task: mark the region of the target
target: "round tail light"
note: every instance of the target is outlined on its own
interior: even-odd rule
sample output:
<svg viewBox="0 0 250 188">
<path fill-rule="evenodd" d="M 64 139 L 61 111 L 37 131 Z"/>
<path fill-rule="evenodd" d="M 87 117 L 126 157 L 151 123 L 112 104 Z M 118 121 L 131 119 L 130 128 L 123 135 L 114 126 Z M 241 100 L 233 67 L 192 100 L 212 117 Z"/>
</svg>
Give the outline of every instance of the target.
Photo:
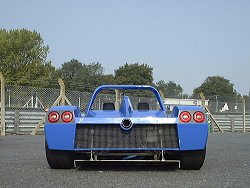
<svg viewBox="0 0 250 188">
<path fill-rule="evenodd" d="M 179 117 L 180 121 L 186 123 L 190 122 L 192 118 L 191 114 L 187 111 L 184 111 L 180 113 Z"/>
<path fill-rule="evenodd" d="M 72 112 L 68 111 L 66 111 L 62 113 L 61 117 L 63 122 L 68 123 L 72 121 L 73 120 L 73 116 Z"/>
<path fill-rule="evenodd" d="M 59 120 L 60 116 L 58 112 L 53 111 L 49 113 L 48 117 L 48 121 L 52 123 L 55 123 Z"/>
<path fill-rule="evenodd" d="M 195 121 L 195 122 L 200 123 L 204 122 L 205 118 L 205 115 L 201 112 L 198 111 L 194 113 L 193 117 Z"/>
</svg>

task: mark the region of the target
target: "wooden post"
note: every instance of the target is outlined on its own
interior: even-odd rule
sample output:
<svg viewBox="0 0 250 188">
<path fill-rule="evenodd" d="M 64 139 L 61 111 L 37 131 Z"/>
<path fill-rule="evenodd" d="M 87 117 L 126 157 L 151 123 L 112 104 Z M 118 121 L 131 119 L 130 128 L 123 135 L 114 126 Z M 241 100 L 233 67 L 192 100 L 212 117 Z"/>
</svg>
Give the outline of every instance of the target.
<svg viewBox="0 0 250 188">
<path fill-rule="evenodd" d="M 235 130 L 235 122 L 234 124 L 235 118 L 234 117 L 230 117 L 231 125 L 231 132 L 234 132 Z"/>
<path fill-rule="evenodd" d="M 65 96 L 64 98 L 65 94 L 65 85 L 62 79 L 60 78 L 59 77 L 58 82 L 60 86 L 60 94 L 61 98 L 60 105 L 65 105 Z"/>
<path fill-rule="evenodd" d="M 207 106 L 205 104 L 205 97 L 203 93 L 200 93 L 200 96 L 202 100 L 202 105 L 209 114 L 210 112 L 211 121 L 212 119 L 214 123 L 219 129 L 222 133 L 224 132 L 217 122 L 213 115 L 211 113 Z"/>
<path fill-rule="evenodd" d="M 62 79 L 60 78 L 59 77 L 58 82 L 60 86 L 60 94 L 59 96 L 53 104 L 52 106 L 61 105 L 65 105 L 65 101 L 66 103 L 67 101 L 68 105 L 72 105 L 71 104 L 69 100 L 66 96 L 65 87 L 65 85 Z M 36 133 L 39 129 L 44 123 L 45 122 L 46 114 L 41 120 L 36 127 L 31 133 L 30 135 L 35 135 Z"/>
<path fill-rule="evenodd" d="M 116 89 L 115 92 L 116 99 L 115 104 L 115 109 L 118 110 L 120 105 L 119 91 L 119 90 Z"/>
<path fill-rule="evenodd" d="M 244 97 L 242 97 L 243 105 L 243 131 L 245 134 L 246 130 L 246 108 L 245 101 Z"/>
<path fill-rule="evenodd" d="M 0 72 L 1 88 L 1 136 L 5 136 L 5 80 L 1 72 Z"/>
<path fill-rule="evenodd" d="M 20 127 L 19 129 L 20 123 L 20 115 L 19 110 L 15 110 L 14 123 L 14 129 L 13 133 L 15 134 L 19 134 L 20 132 Z"/>
<path fill-rule="evenodd" d="M 164 101 L 164 94 L 160 89 L 159 91 L 160 95 L 163 101 Z"/>
<path fill-rule="evenodd" d="M 205 106 L 205 95 L 204 97 L 203 93 L 201 93 L 200 96 L 202 100 L 201 103 L 204 108 L 205 108 L 206 104 Z M 210 114 L 211 116 L 211 113 Z"/>
<path fill-rule="evenodd" d="M 214 132 L 214 128 L 213 123 L 211 119 L 211 114 L 207 112 L 206 115 L 208 123 L 208 125 L 210 126 L 209 129 L 210 127 L 210 132 Z"/>
<path fill-rule="evenodd" d="M 210 118 L 211 128 L 210 126 L 211 130 L 212 134 L 214 131 L 214 126 L 212 121 L 211 120 L 211 116 Z"/>
</svg>

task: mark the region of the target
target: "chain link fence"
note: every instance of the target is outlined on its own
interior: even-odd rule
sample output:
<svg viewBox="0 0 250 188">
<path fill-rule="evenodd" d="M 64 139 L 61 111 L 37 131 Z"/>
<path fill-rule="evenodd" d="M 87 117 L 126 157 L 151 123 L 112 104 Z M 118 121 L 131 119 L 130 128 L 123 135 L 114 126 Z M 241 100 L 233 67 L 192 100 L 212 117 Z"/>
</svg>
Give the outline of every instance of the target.
<svg viewBox="0 0 250 188">
<path fill-rule="evenodd" d="M 60 89 L 44 88 L 21 86 L 6 85 L 5 99 L 6 103 L 6 108 L 17 110 L 24 109 L 32 111 L 36 110 L 44 111 L 44 109 L 51 107 L 60 94 Z M 212 113 L 243 113 L 244 107 L 242 98 L 238 97 L 228 100 L 216 96 L 214 97 L 210 97 L 208 103 L 208 107 Z M 66 95 L 73 106 L 74 105 L 78 106 L 82 109 L 85 109 L 90 99 L 91 93 L 87 92 L 73 91 L 66 90 Z M 136 109 L 136 105 L 140 102 L 145 102 L 149 103 L 151 109 L 158 109 L 158 104 L 155 98 L 143 97 L 138 97 L 133 95 L 133 93 L 126 93 L 130 98 L 133 108 Z M 107 102 L 115 102 L 115 93 L 110 94 L 106 94 L 100 93 L 97 97 L 93 105 L 93 109 L 101 109 L 103 104 Z M 250 113 L 250 103 L 246 102 L 245 106 L 246 110 L 246 113 Z"/>
<path fill-rule="evenodd" d="M 237 97 L 229 99 L 225 99 L 218 97 L 214 96 L 216 97 L 210 97 L 209 100 L 208 107 L 211 112 L 212 113 L 216 113 L 235 114 L 242 114 L 244 111 L 244 105 L 243 98 L 239 97 Z M 245 107 L 246 113 L 250 113 L 250 102 L 245 101 Z"/>
<path fill-rule="evenodd" d="M 51 107 L 56 100 L 60 94 L 60 89 L 44 88 L 21 86 L 6 85 L 6 91 L 5 98 L 6 108 L 9 109 L 15 110 L 36 111 L 44 111 L 44 109 Z M 66 90 L 66 95 L 72 105 L 79 106 L 82 110 L 85 109 L 90 99 L 92 93 L 87 92 L 73 91 Z M 130 98 L 133 108 L 136 109 L 139 102 L 145 102 L 149 103 L 150 109 L 159 109 L 159 106 L 155 98 L 132 96 L 134 95 L 130 93 L 126 93 Z M 109 102 L 115 103 L 116 99 L 115 93 L 107 94 L 99 93 L 97 96 L 92 108 L 97 110 L 98 109 L 102 109 L 103 104 Z"/>
<path fill-rule="evenodd" d="M 15 131 L 15 125 L 20 125 L 20 130 L 23 132 L 33 130 L 38 124 L 45 114 L 45 109 L 50 108 L 58 98 L 60 95 L 61 89 L 43 88 L 20 86 L 6 85 L 5 91 L 6 125 L 6 131 L 9 132 Z M 243 122 L 248 125 L 247 130 L 249 130 L 250 116 L 250 102 L 245 102 L 246 117 L 244 117 L 244 106 L 242 98 L 239 97 L 234 99 L 228 100 L 222 99 L 218 97 L 211 97 L 208 101 L 208 107 L 212 114 L 214 114 L 217 121 L 222 125 L 224 130 L 228 130 L 234 132 L 234 130 L 242 130 Z M 83 113 L 89 101 L 92 93 L 88 92 L 72 91 L 66 90 L 66 95 L 72 105 L 79 106 Z M 125 96 L 129 96 L 133 109 L 138 109 L 138 103 L 145 102 L 149 104 L 149 108 L 153 110 L 159 109 L 159 105 L 155 97 L 137 97 L 140 96 L 148 96 L 133 92 L 126 92 Z M 115 92 L 100 92 L 91 108 L 95 110 L 103 109 L 103 103 L 116 103 L 116 97 Z M 120 92 L 117 99 L 120 101 L 124 93 Z M 42 126 L 39 130 L 42 132 Z M 183 104 L 175 104 L 178 105 L 185 105 Z"/>
<path fill-rule="evenodd" d="M 6 104 L 6 108 L 17 110 L 24 109 L 32 111 L 36 110 L 38 111 L 42 111 L 47 108 L 51 107 L 58 97 L 59 97 L 60 93 L 60 89 L 46 88 L 29 87 L 25 86 L 20 86 L 6 85 L 6 93 L 5 98 Z M 87 103 L 90 97 L 91 93 L 86 92 L 74 91 L 67 91 L 66 89 L 66 95 L 70 101 L 72 105 L 76 105 L 81 107 L 86 106 Z"/>
</svg>

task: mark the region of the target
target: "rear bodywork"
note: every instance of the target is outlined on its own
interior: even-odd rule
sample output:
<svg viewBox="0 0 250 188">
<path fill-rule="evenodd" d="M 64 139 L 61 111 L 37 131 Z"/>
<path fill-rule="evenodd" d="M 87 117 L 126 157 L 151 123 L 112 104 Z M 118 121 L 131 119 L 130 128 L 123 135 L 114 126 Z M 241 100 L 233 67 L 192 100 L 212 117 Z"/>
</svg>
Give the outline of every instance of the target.
<svg viewBox="0 0 250 188">
<path fill-rule="evenodd" d="M 167 112 L 163 102 L 158 92 L 154 87 L 150 86 L 118 85 L 106 85 L 98 87 L 94 92 L 83 116 L 78 106 L 55 106 L 50 109 L 47 116 L 45 126 L 45 137 L 48 150 L 63 151 L 70 151 L 75 162 L 80 161 L 142 161 L 163 162 L 167 161 L 172 162 L 181 162 L 180 153 L 186 151 L 200 151 L 205 150 L 207 141 L 208 131 L 208 125 L 204 117 L 201 121 L 197 121 L 194 117 L 198 112 L 204 114 L 203 108 L 198 106 L 175 106 L 170 116 Z M 130 90 L 147 90 L 152 92 L 157 102 L 157 109 L 137 109 L 132 105 L 130 97 L 125 94 L 122 96 L 118 104 L 114 104 L 115 108 L 101 109 L 92 109 L 94 102 L 97 98 L 98 93 L 104 90 L 119 90 L 123 91 Z M 73 115 L 69 122 L 62 121 L 62 113 L 69 112 Z M 51 113 L 56 112 L 60 115 L 56 122 L 51 122 L 49 118 Z M 184 112 L 190 115 L 183 114 L 184 120 L 179 116 Z"/>
</svg>

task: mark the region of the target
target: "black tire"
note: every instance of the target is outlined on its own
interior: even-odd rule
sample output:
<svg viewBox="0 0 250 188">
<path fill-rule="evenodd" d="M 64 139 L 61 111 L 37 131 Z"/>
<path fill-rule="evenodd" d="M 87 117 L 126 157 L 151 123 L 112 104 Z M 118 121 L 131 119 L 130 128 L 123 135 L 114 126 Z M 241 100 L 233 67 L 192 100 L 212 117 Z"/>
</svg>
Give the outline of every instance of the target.
<svg viewBox="0 0 250 188">
<path fill-rule="evenodd" d="M 51 150 L 48 147 L 47 142 L 45 142 L 45 146 L 46 154 L 47 161 L 49 165 L 52 169 L 69 169 L 73 167 L 74 165 L 73 157 L 72 152 L 67 151 Z"/>
<path fill-rule="evenodd" d="M 203 165 L 205 158 L 206 153 L 206 149 L 202 150 L 198 150 L 188 151 L 183 151 L 180 153 L 180 157 L 181 165 L 180 163 L 181 169 L 186 170 L 199 170 Z"/>
</svg>

